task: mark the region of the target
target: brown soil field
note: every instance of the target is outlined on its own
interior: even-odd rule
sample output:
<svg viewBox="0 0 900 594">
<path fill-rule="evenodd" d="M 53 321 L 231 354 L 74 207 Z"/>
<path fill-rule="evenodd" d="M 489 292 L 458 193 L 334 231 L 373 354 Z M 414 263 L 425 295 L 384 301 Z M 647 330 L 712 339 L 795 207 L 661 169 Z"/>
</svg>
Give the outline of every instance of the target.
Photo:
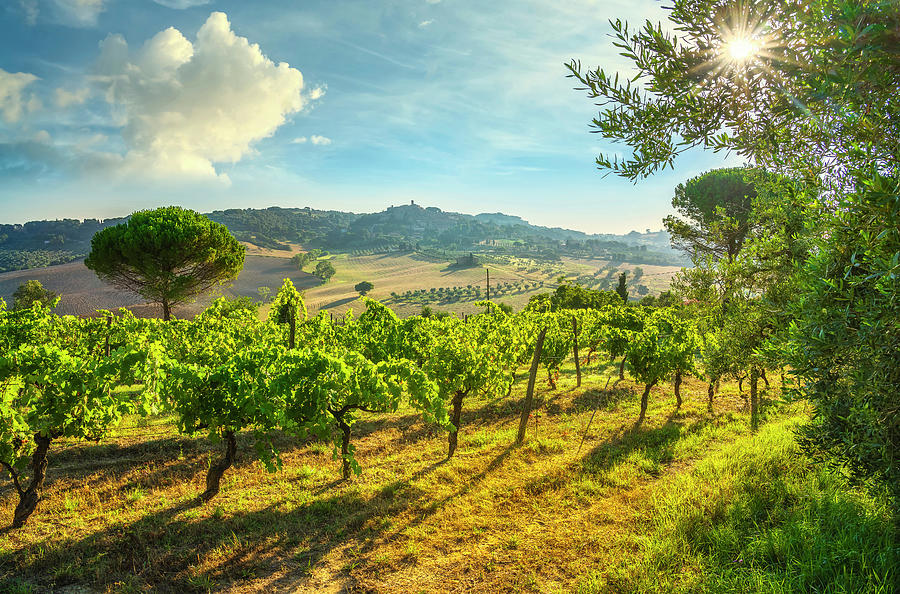
<svg viewBox="0 0 900 594">
<path fill-rule="evenodd" d="M 84 266 L 83 260 L 66 264 L 0 274 L 0 296 L 11 305 L 13 292 L 23 283 L 32 279 L 40 281 L 45 288 L 61 295 L 61 300 L 56 312 L 62 315 L 91 315 L 98 309 L 115 310 L 125 306 L 139 315 L 150 317 L 161 315 L 160 307 L 146 304 L 138 295 L 116 289 L 100 281 L 95 274 Z M 269 286 L 274 294 L 285 278 L 290 278 L 301 291 L 321 283 L 315 276 L 300 271 L 286 258 L 278 258 L 248 255 L 241 273 L 231 285 L 222 287 L 219 291 L 204 297 L 196 302 L 176 308 L 174 312 L 177 317 L 189 317 L 201 310 L 217 296 L 241 296 L 258 297 L 258 287 Z"/>
<path fill-rule="evenodd" d="M 273 296 L 285 278 L 290 278 L 300 291 L 305 291 L 306 305 L 311 316 L 323 309 L 340 316 L 351 308 L 359 312 L 363 307 L 353 286 L 364 279 L 373 282 L 375 287 L 369 296 L 388 305 L 402 317 L 418 314 L 424 304 L 390 298 L 392 291 L 401 294 L 409 290 L 475 285 L 484 288 L 486 268 L 490 270 L 493 300 L 511 305 L 516 310 L 522 309 L 533 295 L 552 290 L 559 274 L 589 274 L 607 265 L 605 260 L 563 259 L 559 264 L 530 267 L 517 261 L 507 265 L 490 264 L 468 268 L 458 268 L 417 254 L 381 254 L 357 256 L 338 254 L 329 257 L 337 272 L 326 284 L 310 273 L 298 271 L 289 258 L 300 250 L 295 246 L 289 251 L 265 250 L 250 244 L 242 272 L 232 284 L 193 303 L 176 308 L 175 316 L 190 317 L 203 309 L 217 296 L 258 298 L 258 287 L 269 287 Z M 16 287 L 28 280 L 37 279 L 48 289 L 62 295 L 57 313 L 64 315 L 90 315 L 98 309 L 114 310 L 125 306 L 141 316 L 158 316 L 162 313 L 157 306 L 145 304 L 139 296 L 110 287 L 101 281 L 80 261 L 56 266 L 0 274 L 0 296 L 10 304 Z M 654 295 L 668 288 L 671 278 L 680 268 L 672 266 L 636 265 L 622 263 L 617 269 L 629 271 L 638 266 L 645 270 L 641 281 Z M 461 315 L 474 313 L 480 310 L 473 299 L 449 302 L 427 303 L 432 309 Z M 520 280 L 545 282 L 544 288 L 517 291 L 496 295 L 497 283 L 512 283 Z"/>
</svg>

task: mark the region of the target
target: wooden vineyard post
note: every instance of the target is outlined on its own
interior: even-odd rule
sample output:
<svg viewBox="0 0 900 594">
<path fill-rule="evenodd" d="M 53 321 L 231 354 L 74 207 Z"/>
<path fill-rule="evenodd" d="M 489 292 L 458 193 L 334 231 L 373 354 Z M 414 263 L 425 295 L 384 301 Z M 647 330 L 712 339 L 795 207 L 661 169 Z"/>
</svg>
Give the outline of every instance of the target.
<svg viewBox="0 0 900 594">
<path fill-rule="evenodd" d="M 581 387 L 582 379 L 578 348 L 578 330 L 576 317 L 573 314 L 572 318 L 573 336 L 573 347 L 576 371 L 577 387 Z"/>
<path fill-rule="evenodd" d="M 527 387 L 526 396 L 522 412 L 517 436 L 516 440 L 516 444 L 521 444 L 524 439 L 528 420 L 532 410 L 534 390 L 537 372 L 539 364 L 542 347 L 547 329 L 545 326 L 541 331 L 537 339 Z"/>
</svg>

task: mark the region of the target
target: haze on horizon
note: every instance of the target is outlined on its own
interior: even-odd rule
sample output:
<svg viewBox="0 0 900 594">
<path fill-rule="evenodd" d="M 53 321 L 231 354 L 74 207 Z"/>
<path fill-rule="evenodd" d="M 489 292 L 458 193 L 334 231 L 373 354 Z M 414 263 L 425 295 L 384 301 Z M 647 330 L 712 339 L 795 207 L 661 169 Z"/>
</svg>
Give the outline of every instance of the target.
<svg viewBox="0 0 900 594">
<path fill-rule="evenodd" d="M 671 170 L 636 185 L 595 170 L 596 153 L 615 150 L 587 130 L 596 109 L 566 76 L 563 64 L 572 58 L 620 72 L 624 63 L 610 41 L 608 18 L 665 20 L 662 4 L 654 0 L 576 0 L 563 5 L 537 0 L 488 6 L 465 0 L 312 1 L 299 8 L 287 0 L 248 3 L 235 0 L 12 0 L 0 10 L 0 223 L 43 219 L 123 216 L 137 209 L 176 204 L 200 210 L 277 206 L 372 212 L 411 201 L 463 213 L 504 212 L 540 225 L 564 227 L 592 233 L 616 233 L 661 228 L 675 185 L 710 168 L 741 163 L 739 158 L 700 152 L 687 153 Z"/>
</svg>

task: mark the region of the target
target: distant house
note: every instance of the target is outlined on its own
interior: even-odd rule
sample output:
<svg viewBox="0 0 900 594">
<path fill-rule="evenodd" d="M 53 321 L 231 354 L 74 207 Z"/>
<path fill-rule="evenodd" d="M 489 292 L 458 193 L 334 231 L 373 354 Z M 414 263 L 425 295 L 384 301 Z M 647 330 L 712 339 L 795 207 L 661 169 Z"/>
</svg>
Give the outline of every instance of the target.
<svg viewBox="0 0 900 594">
<path fill-rule="evenodd" d="M 456 266 L 463 267 L 473 267 L 478 265 L 478 261 L 476 257 L 471 253 L 469 255 L 457 257 Z"/>
</svg>

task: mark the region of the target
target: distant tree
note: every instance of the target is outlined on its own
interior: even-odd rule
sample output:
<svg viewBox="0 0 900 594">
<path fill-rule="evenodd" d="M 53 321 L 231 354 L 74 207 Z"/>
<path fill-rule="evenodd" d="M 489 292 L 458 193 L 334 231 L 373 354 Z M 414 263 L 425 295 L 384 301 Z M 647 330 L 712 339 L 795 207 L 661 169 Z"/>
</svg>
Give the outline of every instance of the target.
<svg viewBox="0 0 900 594">
<path fill-rule="evenodd" d="M 622 303 L 620 296 L 612 292 L 589 289 L 569 282 L 564 282 L 550 295 L 550 311 L 557 311 L 561 309 L 600 309 L 608 305 L 618 305 Z"/>
<path fill-rule="evenodd" d="M 681 217 L 670 215 L 663 220 L 670 237 L 674 248 L 684 251 L 695 263 L 707 256 L 732 261 L 741 249 L 750 227 L 750 216 L 753 200 L 758 195 L 755 186 L 744 178 L 749 171 L 740 167 L 712 170 L 677 186 L 671 203 Z"/>
<path fill-rule="evenodd" d="M 43 286 L 38 280 L 28 280 L 17 288 L 13 295 L 13 309 L 18 310 L 31 308 L 34 303 L 39 302 L 42 306 L 53 308 L 59 303 L 59 297 L 56 293 L 46 289 Z"/>
<path fill-rule="evenodd" d="M 628 300 L 628 292 L 626 284 L 627 280 L 627 272 L 621 272 L 618 278 L 618 284 L 615 290 L 622 299 L 623 302 L 627 304 Z"/>
<path fill-rule="evenodd" d="M 374 284 L 369 281 L 361 281 L 355 285 L 354 289 L 362 296 L 366 295 L 374 288 Z"/>
<path fill-rule="evenodd" d="M 100 279 L 115 286 L 138 294 L 149 301 L 162 305 L 164 320 L 170 320 L 172 307 L 192 300 L 202 293 L 236 278 L 243 266 L 245 249 L 230 233 L 227 228 L 194 211 L 177 207 L 165 207 L 159 209 L 135 212 L 126 222 L 102 230 L 94 235 L 85 265 L 96 273 Z"/>
<path fill-rule="evenodd" d="M 512 305 L 502 302 L 498 302 L 497 304 L 500 310 L 504 313 L 511 316 L 514 312 Z"/>
<path fill-rule="evenodd" d="M 315 268 L 314 274 L 326 282 L 334 275 L 336 271 L 334 267 L 331 263 L 331 261 L 323 260 L 318 262 Z"/>
</svg>

